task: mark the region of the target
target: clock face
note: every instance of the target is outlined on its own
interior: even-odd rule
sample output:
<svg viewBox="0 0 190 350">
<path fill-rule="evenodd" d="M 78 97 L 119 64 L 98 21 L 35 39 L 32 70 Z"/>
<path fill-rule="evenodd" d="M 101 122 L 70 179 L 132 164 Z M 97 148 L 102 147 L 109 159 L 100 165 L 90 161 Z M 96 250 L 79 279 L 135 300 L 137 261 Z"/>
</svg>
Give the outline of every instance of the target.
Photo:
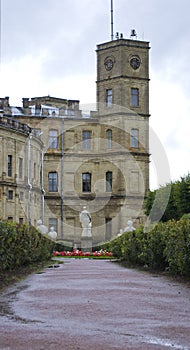
<svg viewBox="0 0 190 350">
<path fill-rule="evenodd" d="M 139 68 L 140 66 L 140 62 L 141 64 L 140 59 L 138 56 L 133 56 L 130 60 L 130 64 L 133 69 L 135 70 Z"/>
<path fill-rule="evenodd" d="M 107 71 L 109 71 L 113 68 L 114 64 L 114 59 L 111 57 L 107 57 L 104 62 L 105 67 Z"/>
</svg>

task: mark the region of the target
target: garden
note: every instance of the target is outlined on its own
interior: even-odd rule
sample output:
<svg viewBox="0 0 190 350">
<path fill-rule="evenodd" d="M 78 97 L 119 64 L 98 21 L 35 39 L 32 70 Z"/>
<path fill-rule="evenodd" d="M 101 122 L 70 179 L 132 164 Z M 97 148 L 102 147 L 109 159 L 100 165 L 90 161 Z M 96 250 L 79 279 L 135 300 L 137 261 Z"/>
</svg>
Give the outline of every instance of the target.
<svg viewBox="0 0 190 350">
<path fill-rule="evenodd" d="M 97 250 L 93 252 L 84 252 L 80 250 L 76 249 L 75 250 L 69 251 L 64 251 L 58 252 L 60 251 L 54 251 L 53 253 L 53 257 L 57 257 L 72 258 L 90 258 L 95 259 L 97 258 L 102 259 L 108 259 L 113 258 L 113 256 L 112 252 L 107 251 L 102 249 L 98 251 Z"/>
</svg>

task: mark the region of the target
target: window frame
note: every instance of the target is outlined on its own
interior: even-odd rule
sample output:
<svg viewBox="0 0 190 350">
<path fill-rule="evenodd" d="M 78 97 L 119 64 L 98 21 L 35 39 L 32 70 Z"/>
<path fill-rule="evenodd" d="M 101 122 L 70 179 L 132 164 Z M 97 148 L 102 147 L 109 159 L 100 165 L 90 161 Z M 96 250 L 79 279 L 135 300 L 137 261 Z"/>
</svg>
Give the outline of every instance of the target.
<svg viewBox="0 0 190 350">
<path fill-rule="evenodd" d="M 82 173 L 82 192 L 85 193 L 89 193 L 91 192 L 91 188 L 92 174 L 89 172 L 84 172 L 86 173 Z M 86 176 L 86 180 L 85 178 Z"/>
<path fill-rule="evenodd" d="M 54 229 L 58 234 L 58 222 L 57 218 L 49 218 L 48 227 L 49 225 L 49 230 L 50 232 L 50 228 L 53 227 L 54 227 Z"/>
<path fill-rule="evenodd" d="M 49 149 L 58 149 L 58 130 L 54 129 L 50 129 L 49 132 Z"/>
<path fill-rule="evenodd" d="M 113 134 L 112 130 L 111 129 L 107 129 L 106 132 L 107 146 L 108 149 L 112 149 Z"/>
<path fill-rule="evenodd" d="M 13 190 L 8 190 L 8 200 L 11 200 L 9 201 L 13 200 Z"/>
<path fill-rule="evenodd" d="M 107 171 L 106 174 L 106 192 L 112 192 L 113 180 L 113 172 L 111 171 Z"/>
<path fill-rule="evenodd" d="M 135 128 L 133 128 L 131 129 L 130 140 L 130 147 L 133 148 L 139 148 L 139 129 Z"/>
<path fill-rule="evenodd" d="M 131 88 L 130 99 L 130 106 L 133 107 L 139 107 L 139 88 L 135 88 L 133 87 Z"/>
<path fill-rule="evenodd" d="M 49 192 L 58 192 L 58 175 L 56 171 L 51 171 L 53 172 L 49 172 L 48 175 L 48 188 Z"/>
<path fill-rule="evenodd" d="M 7 175 L 10 177 L 12 177 L 12 158 L 13 160 L 12 155 L 8 155 L 7 162 Z"/>
<path fill-rule="evenodd" d="M 106 105 L 108 108 L 112 106 L 113 104 L 113 89 L 111 88 L 107 89 L 106 90 Z"/>
<path fill-rule="evenodd" d="M 82 133 L 82 149 L 85 150 L 90 150 L 91 148 L 91 143 L 92 131 L 90 130 L 83 130 Z"/>
</svg>

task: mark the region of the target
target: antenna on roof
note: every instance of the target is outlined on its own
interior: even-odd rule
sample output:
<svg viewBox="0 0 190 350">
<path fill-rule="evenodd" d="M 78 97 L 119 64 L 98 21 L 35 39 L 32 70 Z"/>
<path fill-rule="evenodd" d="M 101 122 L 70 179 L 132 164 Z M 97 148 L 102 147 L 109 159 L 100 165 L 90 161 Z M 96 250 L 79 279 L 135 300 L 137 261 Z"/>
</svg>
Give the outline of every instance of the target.
<svg viewBox="0 0 190 350">
<path fill-rule="evenodd" d="M 114 39 L 113 30 L 113 0 L 111 0 L 111 41 L 115 40 Z"/>
</svg>

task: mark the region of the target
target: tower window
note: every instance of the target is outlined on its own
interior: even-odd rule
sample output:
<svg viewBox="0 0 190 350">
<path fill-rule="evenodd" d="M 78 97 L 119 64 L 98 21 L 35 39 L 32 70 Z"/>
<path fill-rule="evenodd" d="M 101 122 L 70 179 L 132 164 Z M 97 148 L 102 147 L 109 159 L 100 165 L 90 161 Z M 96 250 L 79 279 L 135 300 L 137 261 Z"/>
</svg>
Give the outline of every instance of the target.
<svg viewBox="0 0 190 350">
<path fill-rule="evenodd" d="M 106 132 L 107 144 L 107 148 L 110 149 L 112 148 L 112 130 L 110 129 L 109 128 Z"/>
<path fill-rule="evenodd" d="M 50 172 L 48 176 L 49 180 L 49 192 L 57 192 L 58 190 L 57 177 L 57 173 L 55 172 Z"/>
<path fill-rule="evenodd" d="M 138 107 L 139 105 L 139 89 L 137 88 L 131 88 L 131 90 L 130 103 L 131 107 Z"/>
<path fill-rule="evenodd" d="M 112 89 L 107 89 L 106 92 L 106 105 L 107 107 L 111 107 L 113 103 L 113 93 Z"/>
<path fill-rule="evenodd" d="M 82 132 L 82 146 L 83 150 L 90 149 L 91 149 L 91 131 L 87 130 L 86 130 Z"/>
<path fill-rule="evenodd" d="M 91 174 L 89 173 L 83 173 L 82 176 L 82 191 L 85 192 L 91 192 Z"/>
<path fill-rule="evenodd" d="M 11 177 L 12 175 L 12 155 L 8 155 L 8 165 L 7 163 L 8 167 L 8 176 Z"/>
<path fill-rule="evenodd" d="M 58 147 L 58 134 L 57 130 L 49 130 L 49 148 L 52 149 L 57 149 Z"/>
<path fill-rule="evenodd" d="M 137 148 L 139 147 L 139 130 L 137 129 L 131 129 L 130 142 L 130 147 Z"/>
</svg>

